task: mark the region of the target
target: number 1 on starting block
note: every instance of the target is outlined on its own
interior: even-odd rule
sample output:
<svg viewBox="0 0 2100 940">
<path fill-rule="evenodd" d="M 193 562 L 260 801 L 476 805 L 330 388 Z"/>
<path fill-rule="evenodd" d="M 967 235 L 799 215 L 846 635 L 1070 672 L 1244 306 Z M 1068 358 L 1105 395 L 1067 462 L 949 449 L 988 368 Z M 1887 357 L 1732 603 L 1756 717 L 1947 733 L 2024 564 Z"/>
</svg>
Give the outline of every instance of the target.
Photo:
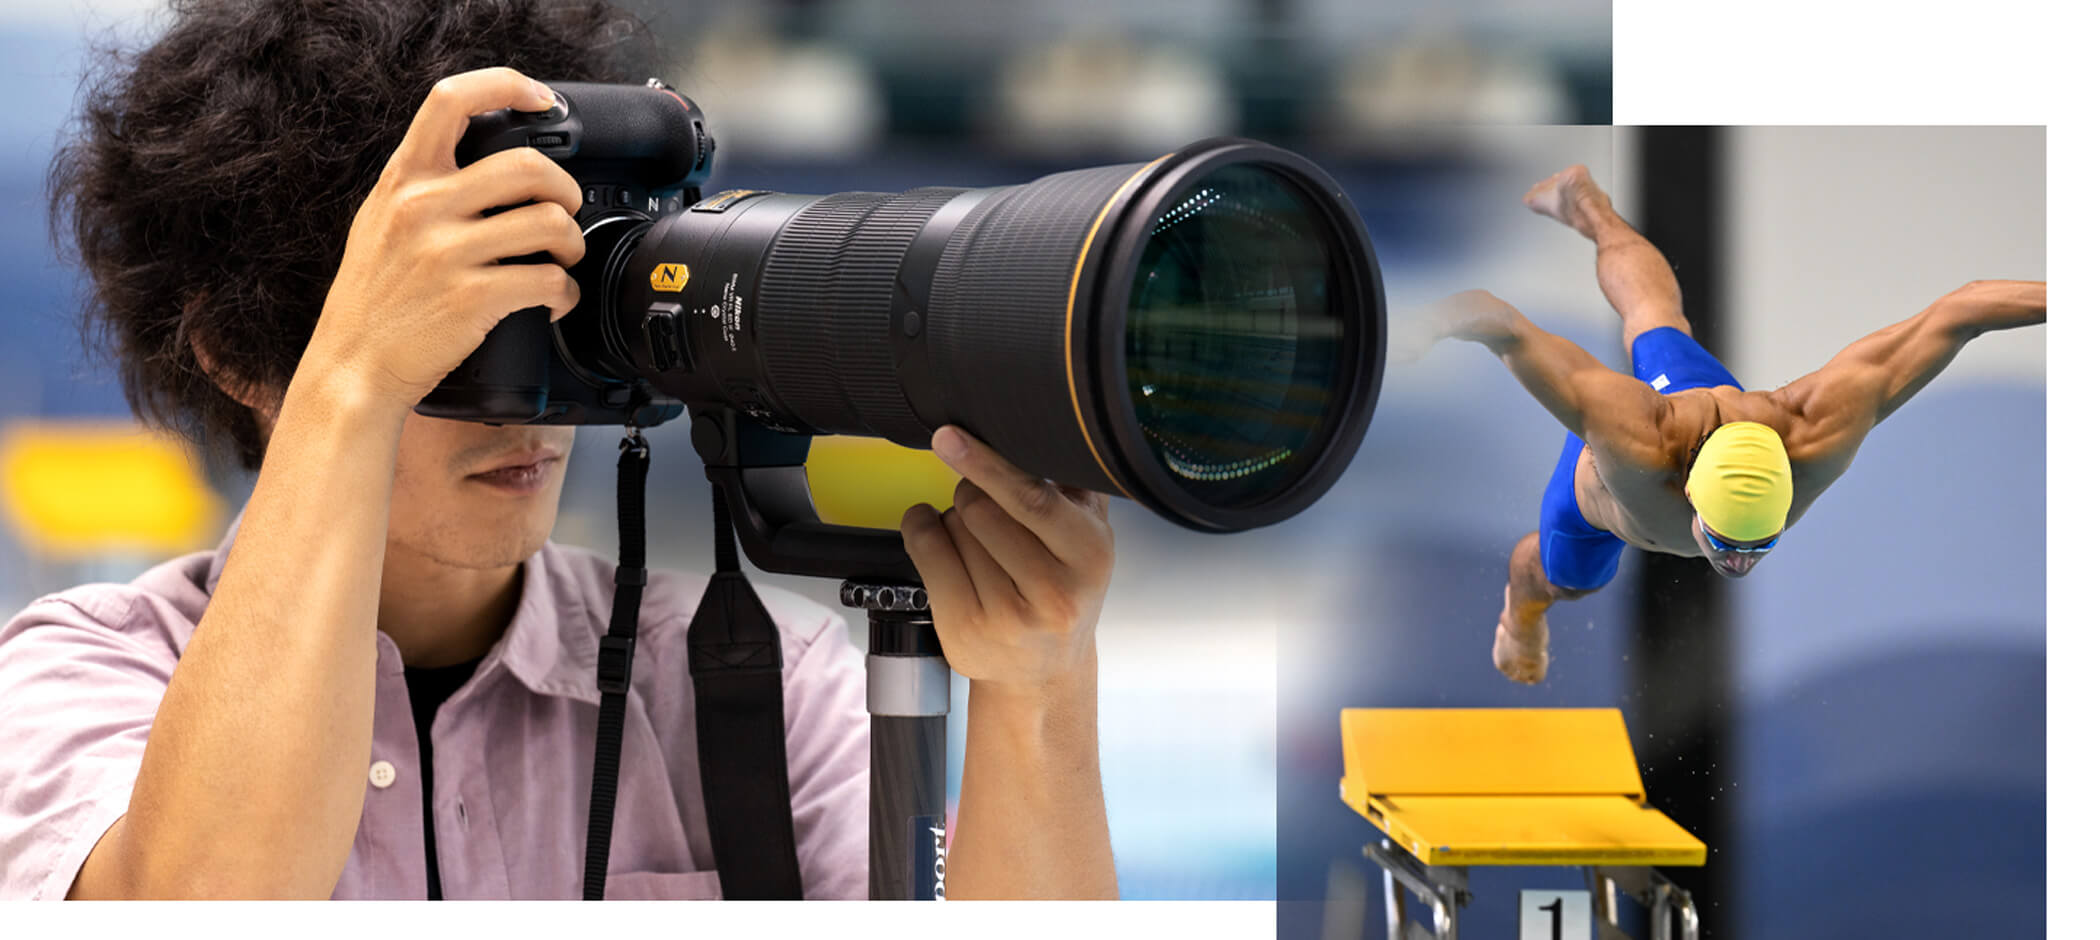
<svg viewBox="0 0 2100 940">
<path fill-rule="evenodd" d="M 1592 940 L 1592 922 L 1589 892 L 1585 891 L 1524 890 L 1520 894 L 1519 925 L 1518 940 Z"/>
</svg>

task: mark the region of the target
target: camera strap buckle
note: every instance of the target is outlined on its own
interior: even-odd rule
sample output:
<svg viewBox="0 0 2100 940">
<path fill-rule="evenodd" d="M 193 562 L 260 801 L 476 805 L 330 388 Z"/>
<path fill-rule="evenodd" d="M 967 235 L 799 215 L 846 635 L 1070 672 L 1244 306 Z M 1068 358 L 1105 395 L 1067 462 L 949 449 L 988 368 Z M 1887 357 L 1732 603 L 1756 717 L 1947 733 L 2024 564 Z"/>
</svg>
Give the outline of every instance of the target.
<svg viewBox="0 0 2100 940">
<path fill-rule="evenodd" d="M 635 642 L 633 638 L 615 636 L 609 634 L 601 639 L 597 669 L 597 686 L 603 697 L 624 696 L 630 687 Z"/>
</svg>

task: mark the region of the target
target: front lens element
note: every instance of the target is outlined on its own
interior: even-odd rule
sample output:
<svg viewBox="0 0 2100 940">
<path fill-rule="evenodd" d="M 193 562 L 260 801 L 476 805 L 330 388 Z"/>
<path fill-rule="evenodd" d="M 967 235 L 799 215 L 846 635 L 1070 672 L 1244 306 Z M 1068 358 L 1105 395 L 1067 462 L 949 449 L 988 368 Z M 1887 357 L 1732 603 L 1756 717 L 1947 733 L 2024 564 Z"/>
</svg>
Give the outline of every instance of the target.
<svg viewBox="0 0 2100 940">
<path fill-rule="evenodd" d="M 1221 167 L 1184 188 L 1153 221 L 1132 283 L 1125 340 L 1128 385 L 1145 442 L 1181 490 L 1210 506 L 1243 509 L 1282 492 L 1307 469 L 1338 402 L 1345 365 L 1341 251 L 1332 224 L 1293 181 L 1253 163 Z"/>
</svg>

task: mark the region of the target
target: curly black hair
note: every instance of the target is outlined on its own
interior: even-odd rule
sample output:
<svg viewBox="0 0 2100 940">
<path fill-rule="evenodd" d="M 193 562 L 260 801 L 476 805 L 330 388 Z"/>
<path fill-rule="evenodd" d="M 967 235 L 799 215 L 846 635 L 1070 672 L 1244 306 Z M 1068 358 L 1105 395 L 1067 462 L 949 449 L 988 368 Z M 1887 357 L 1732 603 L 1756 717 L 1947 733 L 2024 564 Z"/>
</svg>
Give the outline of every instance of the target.
<svg viewBox="0 0 2100 940">
<path fill-rule="evenodd" d="M 130 407 L 145 422 L 184 433 L 215 458 L 230 446 L 244 469 L 259 469 L 265 440 L 251 409 L 220 389 L 220 382 L 274 399 L 290 381 L 340 265 L 351 222 L 433 84 L 445 75 L 504 65 L 541 80 L 635 83 L 662 74 L 662 50 L 642 17 L 601 0 L 174 0 L 170 27 L 142 51 L 95 43 L 78 113 L 50 164 L 50 233 L 62 259 L 72 257 L 90 277 L 81 322 L 89 350 L 114 357 Z M 218 382 L 201 367 L 193 346 L 204 348 Z"/>
</svg>

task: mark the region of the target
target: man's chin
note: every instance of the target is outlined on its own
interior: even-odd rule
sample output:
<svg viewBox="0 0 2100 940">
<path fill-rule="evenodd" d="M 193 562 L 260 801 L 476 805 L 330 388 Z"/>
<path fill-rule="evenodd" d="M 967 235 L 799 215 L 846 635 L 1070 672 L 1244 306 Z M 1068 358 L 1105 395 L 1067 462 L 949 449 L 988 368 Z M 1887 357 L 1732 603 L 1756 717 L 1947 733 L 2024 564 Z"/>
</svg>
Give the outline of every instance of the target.
<svg viewBox="0 0 2100 940">
<path fill-rule="evenodd" d="M 516 533 L 506 538 L 485 533 L 477 533 L 470 537 L 448 538 L 434 541 L 401 539 L 390 542 L 390 551 L 404 551 L 445 568 L 479 570 L 511 569 L 528 560 L 546 544 L 546 534 Z"/>
<path fill-rule="evenodd" d="M 553 506 L 529 508 L 515 504 L 505 507 L 489 506 L 482 512 L 459 511 L 480 506 L 457 506 L 434 526 L 422 527 L 412 539 L 401 539 L 410 550 L 448 567 L 475 569 L 491 569 L 513 567 L 529 559 L 545 545 L 551 536 L 555 514 Z"/>
</svg>

